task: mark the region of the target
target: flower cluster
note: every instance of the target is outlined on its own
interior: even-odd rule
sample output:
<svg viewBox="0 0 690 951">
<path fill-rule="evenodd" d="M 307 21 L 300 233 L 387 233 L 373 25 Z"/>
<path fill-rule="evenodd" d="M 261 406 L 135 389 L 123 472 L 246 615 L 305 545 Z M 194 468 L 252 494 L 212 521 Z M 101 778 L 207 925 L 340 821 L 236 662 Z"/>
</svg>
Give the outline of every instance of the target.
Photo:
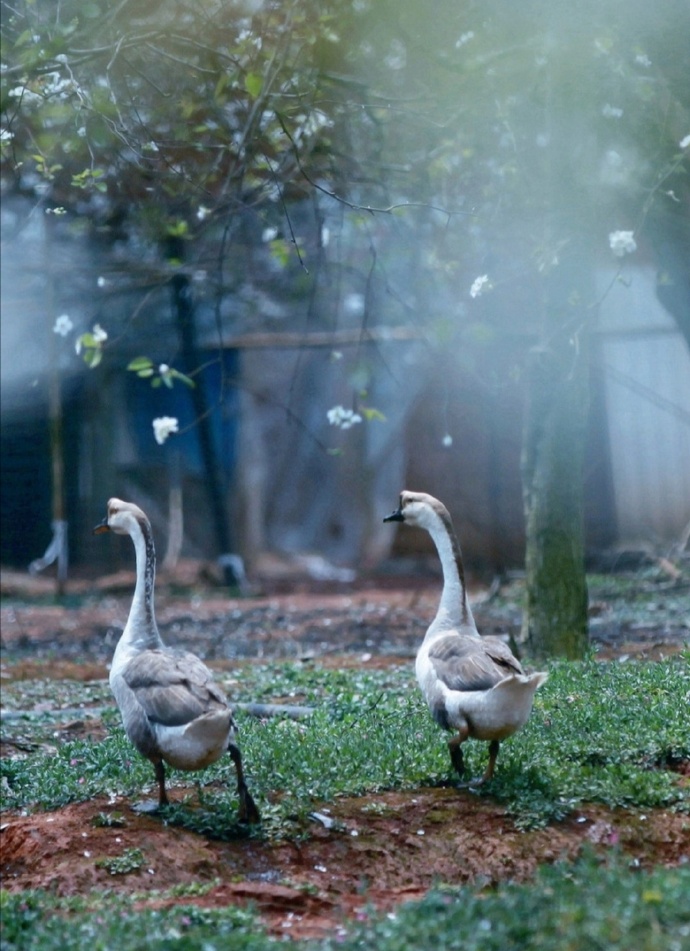
<svg viewBox="0 0 690 951">
<path fill-rule="evenodd" d="M 470 296 L 473 298 L 477 298 L 486 290 L 490 290 L 492 286 L 487 274 L 479 276 L 474 280 L 470 289 Z"/>
<path fill-rule="evenodd" d="M 609 243 L 611 250 L 616 257 L 622 257 L 627 253 L 633 253 L 637 248 L 633 231 L 626 231 L 620 230 L 609 233 Z"/>
<path fill-rule="evenodd" d="M 152 424 L 156 441 L 159 445 L 163 445 L 169 436 L 173 433 L 179 432 L 179 422 L 177 418 L 166 416 L 153 419 Z"/>
<path fill-rule="evenodd" d="M 68 314 L 63 314 L 58 316 L 53 327 L 53 332 L 62 337 L 66 337 L 74 328 L 74 324 Z"/>
<path fill-rule="evenodd" d="M 330 409 L 327 413 L 327 418 L 329 423 L 342 429 L 348 429 L 358 423 L 362 422 L 362 417 L 357 413 L 352 410 L 345 409 L 341 404 Z"/>
<path fill-rule="evenodd" d="M 108 338 L 108 333 L 97 323 L 93 326 L 92 331 L 80 335 L 75 344 L 75 350 L 78 355 L 83 353 L 84 362 L 91 368 L 95 368 L 101 361 L 103 353 L 103 345 Z"/>
<path fill-rule="evenodd" d="M 602 109 L 602 115 L 607 118 L 621 118 L 623 115 L 623 111 L 621 108 L 613 106 L 607 103 Z"/>
</svg>

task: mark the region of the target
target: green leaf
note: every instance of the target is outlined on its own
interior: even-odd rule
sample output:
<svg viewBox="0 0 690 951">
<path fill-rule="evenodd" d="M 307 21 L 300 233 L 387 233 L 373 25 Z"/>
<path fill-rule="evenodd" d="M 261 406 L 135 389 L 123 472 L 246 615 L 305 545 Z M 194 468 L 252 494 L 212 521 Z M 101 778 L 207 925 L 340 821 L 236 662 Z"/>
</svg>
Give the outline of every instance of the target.
<svg viewBox="0 0 690 951">
<path fill-rule="evenodd" d="M 151 368 L 154 365 L 150 357 L 142 356 L 131 360 L 126 369 L 132 371 L 139 371 Z"/>
<path fill-rule="evenodd" d="M 170 376 L 173 377 L 188 386 L 194 388 L 196 384 L 193 379 L 177 370 L 173 369 L 170 372 Z"/>
<path fill-rule="evenodd" d="M 288 263 L 290 259 L 290 245 L 283 239 L 278 238 L 271 241 L 270 240 L 269 247 L 271 255 L 281 266 L 285 267 Z"/>
<path fill-rule="evenodd" d="M 168 225 L 167 234 L 173 237 L 183 237 L 187 235 L 189 229 L 186 221 L 182 220 L 179 220 Z"/>
<path fill-rule="evenodd" d="M 261 92 L 263 85 L 263 77 L 257 73 L 249 72 L 245 78 L 245 88 L 246 90 L 252 98 L 257 98 Z"/>
<path fill-rule="evenodd" d="M 227 86 L 229 82 L 230 78 L 228 73 L 223 73 L 218 80 L 214 92 L 214 99 L 218 100 L 221 95 Z"/>
<path fill-rule="evenodd" d="M 360 406 L 359 410 L 363 416 L 368 421 L 379 421 L 386 422 L 386 417 L 382 412 L 372 407 L 364 407 Z"/>
</svg>

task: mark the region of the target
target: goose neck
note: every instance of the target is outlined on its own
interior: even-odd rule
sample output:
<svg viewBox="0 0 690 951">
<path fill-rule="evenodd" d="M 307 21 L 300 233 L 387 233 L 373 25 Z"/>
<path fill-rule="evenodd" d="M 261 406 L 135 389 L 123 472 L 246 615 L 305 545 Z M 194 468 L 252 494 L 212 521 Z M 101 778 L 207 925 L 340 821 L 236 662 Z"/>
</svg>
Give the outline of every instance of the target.
<svg viewBox="0 0 690 951">
<path fill-rule="evenodd" d="M 141 649 L 160 646 L 161 641 L 156 622 L 154 606 L 154 589 L 156 560 L 153 538 L 150 523 L 137 520 L 130 534 L 135 548 L 136 566 L 136 585 L 126 627 L 122 640 Z"/>
<path fill-rule="evenodd" d="M 433 519 L 428 529 L 436 547 L 441 562 L 443 577 L 443 587 L 440 601 L 436 616 L 432 626 L 433 630 L 474 626 L 471 610 L 467 601 L 463 562 L 460 547 L 452 525 L 439 516 Z"/>
</svg>

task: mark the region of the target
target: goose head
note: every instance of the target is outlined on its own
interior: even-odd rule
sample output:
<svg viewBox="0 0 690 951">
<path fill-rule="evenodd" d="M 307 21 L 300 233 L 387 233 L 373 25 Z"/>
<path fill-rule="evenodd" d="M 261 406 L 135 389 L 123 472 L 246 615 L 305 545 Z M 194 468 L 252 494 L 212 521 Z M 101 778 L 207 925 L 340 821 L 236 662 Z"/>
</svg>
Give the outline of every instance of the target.
<svg viewBox="0 0 690 951">
<path fill-rule="evenodd" d="M 438 523 L 439 516 L 446 523 L 450 522 L 450 517 L 444 505 L 437 499 L 425 493 L 410 491 L 405 490 L 401 494 L 398 508 L 392 513 L 384 518 L 383 522 L 395 521 L 404 522 L 409 525 L 429 530 Z"/>
<path fill-rule="evenodd" d="M 109 531 L 119 534 L 132 535 L 136 527 L 140 528 L 148 522 L 147 515 L 136 505 L 112 497 L 107 504 L 107 515 L 93 530 L 96 534 Z"/>
</svg>

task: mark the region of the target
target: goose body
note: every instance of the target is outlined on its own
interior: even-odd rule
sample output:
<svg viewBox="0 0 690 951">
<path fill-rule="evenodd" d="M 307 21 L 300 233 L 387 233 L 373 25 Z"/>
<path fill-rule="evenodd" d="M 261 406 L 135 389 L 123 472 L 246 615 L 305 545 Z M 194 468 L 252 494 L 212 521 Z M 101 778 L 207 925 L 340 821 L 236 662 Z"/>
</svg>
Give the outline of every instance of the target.
<svg viewBox="0 0 690 951">
<path fill-rule="evenodd" d="M 467 598 L 461 552 L 449 513 L 441 502 L 428 494 L 406 491 L 401 494 L 399 508 L 383 521 L 399 521 L 426 529 L 435 543 L 443 569 L 443 587 L 437 614 L 428 629 L 417 654 L 415 667 L 418 684 L 436 722 L 444 729 L 458 732 L 448 743 L 452 764 L 461 777 L 465 771 L 461 746 L 469 737 L 490 742 L 489 761 L 485 774 L 476 784 L 490 780 L 493 775 L 500 742 L 519 730 L 526 723 L 531 711 L 535 692 L 548 676 L 545 672 L 527 674 L 509 648 L 498 638 L 480 637 Z"/>
<path fill-rule="evenodd" d="M 150 523 L 144 512 L 136 505 L 113 498 L 109 500 L 106 518 L 93 530 L 97 532 L 110 531 L 131 536 L 135 549 L 137 574 L 135 590 L 126 626 L 114 652 L 109 681 L 128 737 L 140 754 L 153 763 L 159 786 L 159 807 L 168 804 L 165 782 L 165 763 L 175 768 L 192 771 L 201 769 L 215 762 L 226 752 L 230 753 L 237 773 L 240 821 L 259 822 L 259 813 L 246 785 L 232 710 L 223 692 L 214 681 L 212 673 L 200 659 L 190 652 L 164 646 L 157 627 L 154 608 L 155 551 Z"/>
</svg>

